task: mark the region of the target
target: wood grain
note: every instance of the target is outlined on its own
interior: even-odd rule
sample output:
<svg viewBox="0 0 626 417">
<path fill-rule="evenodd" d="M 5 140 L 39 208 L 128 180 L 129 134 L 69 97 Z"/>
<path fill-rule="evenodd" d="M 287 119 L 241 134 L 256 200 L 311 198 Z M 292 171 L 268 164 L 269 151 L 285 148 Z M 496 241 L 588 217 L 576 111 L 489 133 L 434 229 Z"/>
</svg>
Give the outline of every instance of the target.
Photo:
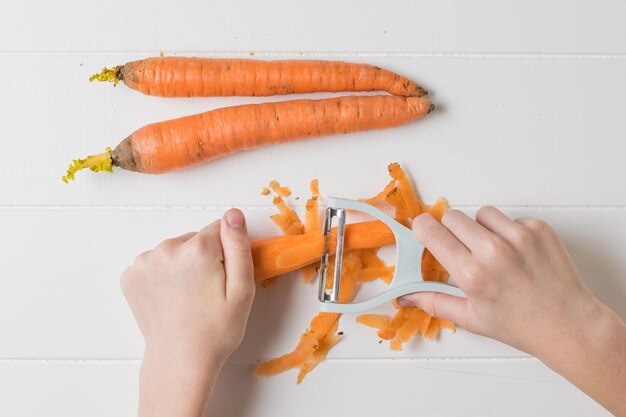
<svg viewBox="0 0 626 417">
<path fill-rule="evenodd" d="M 626 53 L 626 38 L 620 36 L 626 16 L 626 5 L 619 0 L 583 1 L 560 0 L 547 2 L 539 0 L 516 0 L 504 2 L 496 0 L 481 0 L 469 2 L 461 0 L 381 1 L 338 2 L 331 0 L 303 2 L 232 0 L 227 2 L 187 1 L 183 4 L 174 4 L 165 0 L 136 2 L 116 0 L 93 4 L 69 0 L 55 2 L 4 0 L 0 23 L 0 50 L 11 51 L 168 51 L 260 51 L 371 52 L 381 54 L 392 52 L 423 52 L 446 53 L 481 52 L 500 53 Z"/>
<path fill-rule="evenodd" d="M 320 413 L 366 417 L 405 415 L 446 416 L 498 416 L 525 417 L 530 415 L 603 417 L 610 415 L 592 400 L 535 360 L 510 360 L 431 361 L 423 360 L 389 361 L 335 360 L 324 363 L 300 385 L 296 385 L 294 372 L 267 379 L 257 379 L 250 374 L 253 364 L 227 364 L 217 385 L 207 415 L 236 417 L 259 416 L 282 416 L 319 417 Z M 129 416 L 136 414 L 138 361 L 39 362 L 0 362 L 0 391 L 4 394 L 0 403 L 0 413 L 14 417 L 78 415 L 92 417 Z"/>
</svg>

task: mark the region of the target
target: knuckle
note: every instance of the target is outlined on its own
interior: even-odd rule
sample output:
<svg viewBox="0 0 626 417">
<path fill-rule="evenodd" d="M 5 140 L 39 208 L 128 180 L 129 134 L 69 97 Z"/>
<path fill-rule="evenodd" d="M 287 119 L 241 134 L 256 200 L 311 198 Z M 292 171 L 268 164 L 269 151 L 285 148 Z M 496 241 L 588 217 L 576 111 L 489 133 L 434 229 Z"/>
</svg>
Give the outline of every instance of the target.
<svg viewBox="0 0 626 417">
<path fill-rule="evenodd" d="M 528 228 L 522 227 L 516 227 L 511 234 L 510 238 L 512 243 L 515 247 L 522 248 L 532 246 L 536 243 L 536 238 L 532 232 Z"/>
<path fill-rule="evenodd" d="M 475 289 L 479 288 L 483 284 L 485 279 L 486 269 L 480 264 L 473 262 L 466 264 L 462 273 L 464 280 L 467 286 L 471 289 Z"/>
<path fill-rule="evenodd" d="M 489 216 L 489 214 L 493 213 L 496 208 L 492 206 L 486 205 L 488 206 L 483 206 L 479 208 L 475 215 L 476 219 L 483 218 L 486 216 Z"/>
<path fill-rule="evenodd" d="M 186 246 L 189 255 L 196 258 L 203 257 L 209 250 L 209 242 L 205 239 L 192 239 Z"/>
<path fill-rule="evenodd" d="M 459 210 L 457 209 L 448 209 L 442 218 L 442 220 L 446 218 L 450 218 L 457 217 L 464 214 Z"/>
<path fill-rule="evenodd" d="M 172 239 L 166 239 L 158 244 L 155 250 L 161 253 L 166 254 L 170 254 L 174 253 L 177 247 L 178 246 L 176 241 Z"/>
<path fill-rule="evenodd" d="M 133 266 L 141 266 L 147 263 L 150 257 L 150 255 L 151 251 L 145 251 L 136 256 L 136 257 L 133 263 Z"/>
<path fill-rule="evenodd" d="M 548 234 L 553 231 L 552 230 L 548 223 L 540 219 L 538 219 L 532 218 L 527 221 L 527 226 L 530 230 L 539 235 L 544 235 Z"/>
<path fill-rule="evenodd" d="M 502 240 L 502 239 L 494 235 L 484 239 L 481 245 L 481 250 L 484 255 L 488 260 L 492 260 L 497 259 L 504 255 L 507 249 L 506 244 Z"/>
</svg>

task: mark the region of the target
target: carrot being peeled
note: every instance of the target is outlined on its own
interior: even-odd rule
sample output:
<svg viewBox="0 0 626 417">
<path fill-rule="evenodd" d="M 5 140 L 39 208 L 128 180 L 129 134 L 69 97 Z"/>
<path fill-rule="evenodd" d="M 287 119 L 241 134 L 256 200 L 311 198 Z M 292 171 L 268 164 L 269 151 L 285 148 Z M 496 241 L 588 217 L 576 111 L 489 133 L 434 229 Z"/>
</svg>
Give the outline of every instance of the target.
<svg viewBox="0 0 626 417">
<path fill-rule="evenodd" d="M 251 243 L 253 260 L 255 267 L 255 279 L 259 281 L 300 269 L 305 266 L 319 261 L 324 249 L 324 236 L 320 232 L 288 236 L 276 236 L 255 240 Z M 377 221 L 346 224 L 346 234 L 344 242 L 344 251 L 347 252 L 352 250 L 377 248 L 391 244 L 395 241 L 393 234 L 384 223 Z M 331 243 L 330 254 L 335 252 L 336 228 L 332 228 L 330 241 Z"/>
<path fill-rule="evenodd" d="M 89 80 L 109 81 L 115 84 L 121 81 L 127 86 L 148 95 L 167 97 L 249 96 L 267 96 L 304 93 L 329 92 L 383 91 L 392 95 L 405 96 L 422 96 L 428 94 L 423 88 L 407 78 L 381 68 L 367 64 L 317 60 L 282 60 L 268 61 L 249 59 L 232 59 L 185 57 L 154 57 L 128 63 L 108 69 L 104 68 L 101 73 L 93 75 Z"/>
</svg>

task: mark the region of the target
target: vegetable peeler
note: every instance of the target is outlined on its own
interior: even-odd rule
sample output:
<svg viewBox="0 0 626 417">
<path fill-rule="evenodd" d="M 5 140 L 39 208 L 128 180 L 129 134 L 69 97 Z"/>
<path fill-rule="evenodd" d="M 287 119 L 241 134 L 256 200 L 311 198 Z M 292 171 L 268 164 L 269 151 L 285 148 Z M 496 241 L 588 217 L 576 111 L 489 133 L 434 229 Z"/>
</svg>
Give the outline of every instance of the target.
<svg viewBox="0 0 626 417">
<path fill-rule="evenodd" d="M 330 245 L 326 243 L 319 271 L 319 308 L 320 312 L 345 313 L 359 313 L 373 308 L 406 294 L 417 292 L 438 292 L 461 297 L 466 297 L 460 288 L 455 286 L 438 282 L 424 281 L 421 271 L 421 263 L 424 247 L 409 229 L 377 208 L 364 202 L 346 199 L 334 198 L 326 198 L 327 206 L 324 223 L 324 237 L 327 242 L 330 238 L 333 219 L 337 219 L 336 249 L 332 289 L 327 287 L 329 253 Z M 388 226 L 393 233 L 396 241 L 396 262 L 395 271 L 392 281 L 384 292 L 366 301 L 354 303 L 338 303 L 339 298 L 346 219 L 346 210 L 356 211 L 367 214 L 381 221 Z"/>
</svg>

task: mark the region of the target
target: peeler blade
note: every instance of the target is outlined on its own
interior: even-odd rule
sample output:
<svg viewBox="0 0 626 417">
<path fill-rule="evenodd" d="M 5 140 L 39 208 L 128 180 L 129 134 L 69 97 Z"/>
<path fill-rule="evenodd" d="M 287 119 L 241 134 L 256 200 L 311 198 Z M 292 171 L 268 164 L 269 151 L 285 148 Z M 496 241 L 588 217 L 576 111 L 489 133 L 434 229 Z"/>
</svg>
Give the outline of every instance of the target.
<svg viewBox="0 0 626 417">
<path fill-rule="evenodd" d="M 339 300 L 344 242 L 346 218 L 346 213 L 344 209 L 338 208 L 328 207 L 325 214 L 324 229 L 324 249 L 319 270 L 319 293 L 318 297 L 320 302 L 331 303 L 335 303 Z M 327 288 L 330 252 L 331 248 L 330 240 L 331 238 L 332 224 L 335 217 L 337 220 L 337 230 L 334 271 L 333 276 L 333 284 L 331 288 Z"/>
</svg>

